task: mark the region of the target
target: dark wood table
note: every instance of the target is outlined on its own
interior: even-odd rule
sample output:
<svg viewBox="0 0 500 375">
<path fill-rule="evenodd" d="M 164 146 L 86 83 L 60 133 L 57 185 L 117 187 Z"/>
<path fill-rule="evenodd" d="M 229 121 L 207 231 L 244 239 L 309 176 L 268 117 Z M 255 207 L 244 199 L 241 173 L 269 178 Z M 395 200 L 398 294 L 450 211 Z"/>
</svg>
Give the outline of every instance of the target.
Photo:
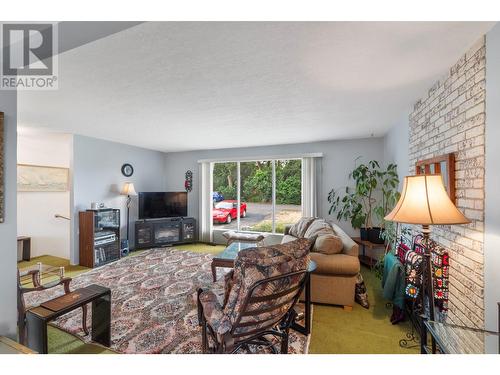
<svg viewBox="0 0 500 375">
<path fill-rule="evenodd" d="M 21 242 L 22 246 L 22 260 L 26 261 L 30 261 L 31 255 L 31 237 L 27 236 L 18 236 L 17 239 L 17 243 Z"/>
<path fill-rule="evenodd" d="M 109 347 L 111 338 L 111 289 L 98 285 L 93 284 L 87 287 L 78 289 L 72 292 L 43 303 L 39 306 L 31 309 L 27 311 L 27 317 L 28 347 L 40 353 L 48 353 L 47 334 L 47 324 L 57 318 L 89 303 L 92 303 L 92 331 L 91 329 L 92 340 L 105 346 Z"/>
<path fill-rule="evenodd" d="M 362 248 L 362 254 L 359 255 L 359 259 L 360 263 L 367 266 L 371 269 L 375 266 L 377 262 L 376 258 L 367 254 L 366 250 L 369 249 L 372 254 L 374 249 L 385 249 L 385 244 L 376 244 L 366 240 L 363 240 L 359 237 L 355 237 L 351 238 Z"/>
</svg>

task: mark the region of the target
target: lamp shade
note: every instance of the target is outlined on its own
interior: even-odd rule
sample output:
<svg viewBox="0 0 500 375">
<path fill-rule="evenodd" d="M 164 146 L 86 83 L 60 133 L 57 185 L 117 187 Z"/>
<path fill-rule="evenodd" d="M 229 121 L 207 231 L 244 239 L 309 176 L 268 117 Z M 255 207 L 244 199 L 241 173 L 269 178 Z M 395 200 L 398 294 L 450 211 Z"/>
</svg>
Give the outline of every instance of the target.
<svg viewBox="0 0 500 375">
<path fill-rule="evenodd" d="M 123 187 L 120 194 L 122 195 L 131 196 L 135 196 L 137 195 L 137 191 L 136 193 L 133 183 L 129 182 L 126 182 Z"/>
<path fill-rule="evenodd" d="M 385 218 L 385 220 L 410 224 L 433 225 L 440 225 L 463 224 L 470 222 L 456 207 L 449 197 L 443 184 L 441 175 L 417 175 L 404 177 L 403 189 L 399 200 L 394 208 Z"/>
</svg>

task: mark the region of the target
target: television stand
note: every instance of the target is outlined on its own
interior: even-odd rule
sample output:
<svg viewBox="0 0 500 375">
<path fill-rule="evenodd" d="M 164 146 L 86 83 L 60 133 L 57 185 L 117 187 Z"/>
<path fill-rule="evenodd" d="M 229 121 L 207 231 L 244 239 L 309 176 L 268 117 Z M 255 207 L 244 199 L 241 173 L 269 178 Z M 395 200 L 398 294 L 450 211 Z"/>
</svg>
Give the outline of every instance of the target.
<svg viewBox="0 0 500 375">
<path fill-rule="evenodd" d="M 171 218 L 164 218 L 140 220 L 135 222 L 135 249 L 141 249 L 168 246 L 178 244 L 193 243 L 196 239 L 196 219 L 189 217 L 175 217 Z"/>
</svg>

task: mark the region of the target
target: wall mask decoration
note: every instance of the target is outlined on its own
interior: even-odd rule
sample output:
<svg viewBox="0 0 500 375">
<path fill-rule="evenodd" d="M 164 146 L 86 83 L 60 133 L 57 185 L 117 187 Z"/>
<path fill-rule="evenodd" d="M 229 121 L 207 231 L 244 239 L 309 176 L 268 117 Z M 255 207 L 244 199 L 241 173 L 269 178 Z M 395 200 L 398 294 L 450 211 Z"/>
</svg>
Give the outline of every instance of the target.
<svg viewBox="0 0 500 375">
<path fill-rule="evenodd" d="M 187 192 L 191 192 L 192 191 L 193 175 L 192 171 L 188 170 L 185 174 L 185 184 L 184 182 L 185 189 Z"/>
</svg>

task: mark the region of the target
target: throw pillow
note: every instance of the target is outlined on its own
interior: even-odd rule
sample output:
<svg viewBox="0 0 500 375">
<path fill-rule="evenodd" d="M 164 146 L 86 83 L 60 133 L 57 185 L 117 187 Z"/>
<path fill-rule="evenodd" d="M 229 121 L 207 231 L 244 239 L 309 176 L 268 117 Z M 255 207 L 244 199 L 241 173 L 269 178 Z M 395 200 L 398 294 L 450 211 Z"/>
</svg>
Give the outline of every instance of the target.
<svg viewBox="0 0 500 375">
<path fill-rule="evenodd" d="M 289 232 L 290 235 L 299 238 L 303 238 L 306 231 L 310 225 L 315 219 L 316 218 L 310 217 L 302 217 L 299 221 L 291 226 Z"/>
<path fill-rule="evenodd" d="M 325 220 L 321 219 L 318 219 L 313 222 L 310 225 L 307 229 L 304 235 L 305 238 L 308 238 L 313 240 L 317 237 L 321 235 L 331 234 L 335 234 L 332 228 Z"/>
<path fill-rule="evenodd" d="M 329 234 L 324 234 L 326 235 L 321 235 L 317 237 L 312 251 L 328 255 L 337 254 L 341 253 L 343 249 L 343 244 L 341 238 L 335 235 Z"/>
</svg>

